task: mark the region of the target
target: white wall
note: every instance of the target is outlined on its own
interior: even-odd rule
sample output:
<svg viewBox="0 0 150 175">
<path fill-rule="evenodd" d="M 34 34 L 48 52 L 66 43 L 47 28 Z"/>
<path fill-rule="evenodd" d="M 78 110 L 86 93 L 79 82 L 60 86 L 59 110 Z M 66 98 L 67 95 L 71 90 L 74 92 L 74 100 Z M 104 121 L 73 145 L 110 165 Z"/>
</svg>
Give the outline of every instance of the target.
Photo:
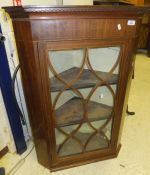
<svg viewBox="0 0 150 175">
<path fill-rule="evenodd" d="M 12 23 L 10 17 L 2 10 L 0 10 L 0 18 L 3 34 L 5 37 L 6 38 L 5 43 L 6 52 L 8 61 L 11 74 L 12 77 L 14 72 L 14 71 L 19 63 L 17 50 L 15 41 L 14 34 L 12 26 Z M 24 97 L 23 89 L 22 88 L 21 77 L 18 71 L 17 78 L 17 83 L 15 80 L 15 90 L 17 99 L 19 106 L 23 113 L 25 117 L 27 125 L 23 125 L 23 128 L 25 139 L 27 142 L 32 136 L 29 121 L 27 111 L 25 102 Z"/>
<path fill-rule="evenodd" d="M 10 127 L 9 120 L 8 122 L 8 117 L 6 111 L 3 99 L 1 92 L 1 89 L 0 92 L 0 150 L 4 148 L 6 146 L 8 146 L 10 152 L 12 152 L 12 153 L 16 151 L 16 150 L 12 134 Z M 3 10 L 0 9 L 0 24 L 3 31 L 4 31 L 4 27 L 5 28 L 8 30 L 10 30 L 10 25 L 9 25 L 5 23 L 4 22 Z M 8 5 L 12 5 L 12 1 L 7 1 L 9 0 L 4 1 L 0 0 L 0 6 L 3 6 L 7 4 Z M 5 32 L 7 33 L 3 32 L 7 35 L 9 33 Z M 7 46 L 8 48 L 8 43 Z"/>
<path fill-rule="evenodd" d="M 22 0 L 22 5 L 50 5 L 48 6 L 53 5 L 62 5 L 62 0 L 38 0 L 34 1 L 28 0 Z"/>
<path fill-rule="evenodd" d="M 0 7 L 7 6 L 12 6 L 13 5 L 13 1 L 11 0 L 0 0 Z"/>
<path fill-rule="evenodd" d="M 0 91 L 0 150 L 2 149 L 6 146 L 8 146 L 10 152 L 15 152 L 16 149 L 15 146 L 12 134 L 9 123 L 6 111 L 3 100 L 3 98 L 1 93 L 1 89 Z"/>
<path fill-rule="evenodd" d="M 93 0 L 35 0 L 37 1 L 29 0 L 22 0 L 22 5 L 93 5 Z M 0 7 L 7 6 L 12 6 L 13 4 L 12 2 L 14 1 L 10 0 L 0 0 Z"/>
<path fill-rule="evenodd" d="M 22 0 L 22 5 L 50 5 L 48 6 L 53 5 L 62 5 L 62 0 L 35 0 L 37 1 L 31 0 Z M 13 5 L 13 1 L 11 0 L 0 0 L 0 7 L 7 6 L 12 6 Z"/>
<path fill-rule="evenodd" d="M 5 141 L 5 136 L 4 125 L 1 117 L 0 118 L 0 150 L 1 150 L 5 147 L 7 146 L 6 139 Z M 1 103 L 0 106 L 0 116 L 3 116 L 4 116 L 2 106 L 1 108 Z"/>
<path fill-rule="evenodd" d="M 63 0 L 63 5 L 93 5 L 93 0 Z"/>
</svg>

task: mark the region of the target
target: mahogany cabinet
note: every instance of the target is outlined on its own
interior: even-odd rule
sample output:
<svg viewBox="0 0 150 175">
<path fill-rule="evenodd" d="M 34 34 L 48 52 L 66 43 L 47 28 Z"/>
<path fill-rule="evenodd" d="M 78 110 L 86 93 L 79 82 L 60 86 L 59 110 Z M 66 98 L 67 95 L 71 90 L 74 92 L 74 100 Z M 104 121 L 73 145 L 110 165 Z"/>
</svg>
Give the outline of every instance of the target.
<svg viewBox="0 0 150 175">
<path fill-rule="evenodd" d="M 130 82 L 134 64 L 134 57 L 136 48 L 141 17 L 144 12 L 143 8 L 138 7 L 92 6 L 49 7 L 29 6 L 24 7 L 9 7 L 5 8 L 12 19 L 22 73 L 22 78 L 24 89 L 36 151 L 39 163 L 53 171 L 115 157 L 117 156 L 120 148 L 120 140 L 124 115 L 126 108 Z"/>
</svg>

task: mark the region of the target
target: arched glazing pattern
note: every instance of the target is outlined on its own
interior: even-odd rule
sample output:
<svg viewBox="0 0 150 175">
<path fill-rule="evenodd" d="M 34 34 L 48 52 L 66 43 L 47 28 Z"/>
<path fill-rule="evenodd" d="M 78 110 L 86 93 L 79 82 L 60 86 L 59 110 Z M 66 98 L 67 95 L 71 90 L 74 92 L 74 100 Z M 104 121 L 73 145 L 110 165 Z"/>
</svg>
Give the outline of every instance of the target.
<svg viewBox="0 0 150 175">
<path fill-rule="evenodd" d="M 55 123 L 55 127 L 56 149 L 58 156 L 66 156 L 73 155 L 90 151 L 95 150 L 101 149 L 108 148 L 111 142 L 111 132 L 113 121 L 114 109 L 115 101 L 118 79 L 120 58 L 121 48 L 117 46 L 113 47 L 99 48 L 65 49 L 67 50 L 49 50 L 48 57 L 49 74 L 50 82 L 50 86 L 52 105 L 52 115 L 54 119 Z"/>
</svg>

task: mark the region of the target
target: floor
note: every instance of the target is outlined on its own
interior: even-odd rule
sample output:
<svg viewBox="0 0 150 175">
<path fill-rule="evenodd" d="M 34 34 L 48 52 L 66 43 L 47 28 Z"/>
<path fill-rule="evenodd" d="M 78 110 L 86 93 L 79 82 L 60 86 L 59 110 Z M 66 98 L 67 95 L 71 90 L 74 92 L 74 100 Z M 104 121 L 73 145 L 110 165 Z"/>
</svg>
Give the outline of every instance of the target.
<svg viewBox="0 0 150 175">
<path fill-rule="evenodd" d="M 150 107 L 149 103 L 150 97 L 150 58 L 148 58 L 144 55 L 138 54 L 136 58 L 135 78 L 132 83 L 129 100 L 129 106 L 130 110 L 132 110 L 136 112 L 135 116 L 127 116 L 125 120 L 124 128 L 122 138 L 122 147 L 120 152 L 117 158 L 90 164 L 82 166 L 61 171 L 53 173 L 51 173 L 46 169 L 37 163 L 36 155 L 32 143 L 29 144 L 29 148 L 27 152 L 21 156 L 7 154 L 4 158 L 0 160 L 0 167 L 4 166 L 8 175 L 51 175 L 49 174 L 56 175 L 76 175 L 81 174 L 92 175 L 90 174 L 99 175 L 120 175 L 118 174 L 125 175 L 149 175 L 150 173 L 150 114 Z"/>
</svg>

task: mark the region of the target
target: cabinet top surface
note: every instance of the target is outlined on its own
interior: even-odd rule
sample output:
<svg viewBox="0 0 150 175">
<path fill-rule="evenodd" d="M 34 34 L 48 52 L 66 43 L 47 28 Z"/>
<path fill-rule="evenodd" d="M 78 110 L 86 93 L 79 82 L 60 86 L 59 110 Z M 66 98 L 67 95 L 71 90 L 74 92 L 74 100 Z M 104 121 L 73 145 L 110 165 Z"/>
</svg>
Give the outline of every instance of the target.
<svg viewBox="0 0 150 175">
<path fill-rule="evenodd" d="M 81 13 L 79 14 L 92 13 L 103 15 L 121 16 L 130 15 L 140 16 L 141 15 L 147 11 L 150 11 L 150 8 L 148 7 L 136 6 L 124 6 L 118 5 L 120 6 L 108 5 L 99 5 L 97 6 L 25 6 L 7 7 L 2 7 L 6 10 L 5 11 L 9 13 L 12 18 L 20 18 L 32 16 L 33 14 L 36 15 L 43 15 L 48 13 L 49 15 L 54 14 L 56 15 L 61 13 L 62 14 L 68 14 L 66 15 L 74 14 L 78 14 L 79 11 Z"/>
</svg>

